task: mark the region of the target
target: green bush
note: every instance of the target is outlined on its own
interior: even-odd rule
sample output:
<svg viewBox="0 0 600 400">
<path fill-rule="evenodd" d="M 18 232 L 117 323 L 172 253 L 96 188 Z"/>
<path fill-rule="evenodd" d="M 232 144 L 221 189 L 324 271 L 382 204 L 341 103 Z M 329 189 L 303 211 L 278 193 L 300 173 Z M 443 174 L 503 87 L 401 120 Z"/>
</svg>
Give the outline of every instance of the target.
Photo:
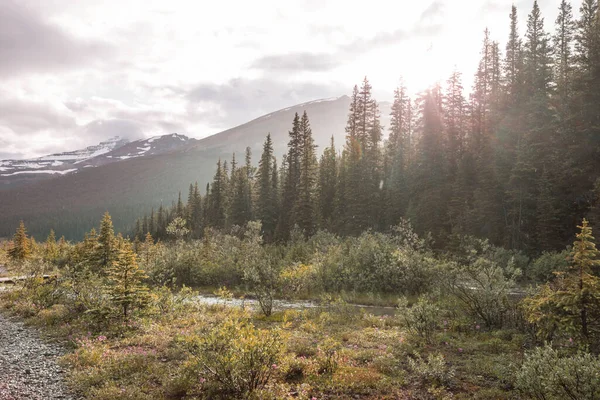
<svg viewBox="0 0 600 400">
<path fill-rule="evenodd" d="M 514 307 L 508 295 L 516 288 L 516 280 L 521 274 L 521 270 L 515 267 L 512 261 L 506 265 L 502 265 L 484 256 L 478 256 L 472 258 L 468 264 L 461 265 L 453 264 L 446 276 L 447 290 L 463 304 L 465 313 L 475 319 L 482 320 L 488 328 L 500 328 L 504 326 L 507 318 Z"/>
<path fill-rule="evenodd" d="M 555 400 L 570 399 L 593 400 L 600 399 L 600 357 L 587 353 L 579 353 L 573 356 L 561 356 L 558 351 L 549 346 L 537 348 L 526 356 L 525 361 L 516 373 L 516 387 L 529 397 L 536 399 Z"/>
<path fill-rule="evenodd" d="M 429 354 L 425 360 L 418 354 L 413 358 L 409 358 L 408 362 L 411 371 L 418 379 L 421 384 L 433 384 L 446 386 L 450 384 L 455 375 L 455 370 L 447 365 L 443 355 L 439 353 L 435 354 Z"/>
<path fill-rule="evenodd" d="M 569 255 L 567 251 L 564 251 L 559 253 L 555 252 L 545 252 L 532 263 L 527 271 L 528 277 L 536 282 L 546 282 L 553 279 L 556 275 L 552 272 L 559 271 L 566 271 L 569 265 L 568 259 Z"/>
<path fill-rule="evenodd" d="M 198 373 L 206 398 L 238 399 L 247 398 L 255 391 L 263 389 L 276 373 L 283 355 L 283 340 L 280 330 L 261 330 L 256 328 L 245 319 L 230 317 L 217 326 L 207 334 L 192 345 L 191 352 L 197 357 Z"/>
<path fill-rule="evenodd" d="M 417 302 L 410 307 L 408 305 L 408 301 L 405 297 L 398 300 L 398 313 L 399 317 L 408 330 L 413 334 L 423 339 L 426 343 L 431 344 L 441 316 L 441 311 L 438 306 L 433 303 L 426 298 L 421 296 Z"/>
</svg>

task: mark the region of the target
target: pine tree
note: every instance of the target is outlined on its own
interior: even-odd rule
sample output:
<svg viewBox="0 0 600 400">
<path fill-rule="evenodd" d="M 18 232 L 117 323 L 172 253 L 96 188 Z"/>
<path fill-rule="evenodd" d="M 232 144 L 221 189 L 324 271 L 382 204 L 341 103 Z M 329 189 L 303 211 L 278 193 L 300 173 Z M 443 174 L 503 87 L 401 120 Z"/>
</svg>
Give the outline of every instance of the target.
<svg viewBox="0 0 600 400">
<path fill-rule="evenodd" d="M 112 219 L 109 213 L 106 211 L 101 222 L 100 231 L 97 241 L 96 258 L 95 268 L 97 272 L 104 272 L 112 263 L 115 259 L 117 252 L 117 245 L 115 237 Z"/>
<path fill-rule="evenodd" d="M 8 254 L 11 260 L 18 262 L 22 262 L 26 260 L 31 257 L 32 252 L 31 247 L 31 243 L 27 235 L 25 226 L 23 221 L 20 221 L 19 226 L 16 232 L 13 237 L 12 243 L 12 247 L 8 249 Z"/>
<path fill-rule="evenodd" d="M 600 279 L 592 270 L 600 264 L 599 258 L 600 254 L 596 248 L 592 231 L 585 218 L 579 228 L 580 232 L 576 235 L 577 239 L 573 244 L 571 255 L 571 267 L 565 272 L 554 272 L 559 278 L 554 282 L 540 287 L 535 295 L 524 300 L 524 307 L 528 320 L 538 326 L 543 334 L 550 340 L 556 332 L 578 337 L 585 345 L 599 346 L 597 340 L 600 336 Z"/>
<path fill-rule="evenodd" d="M 536 202 L 536 223 L 537 227 L 536 232 L 537 240 L 536 249 L 544 251 L 551 251 L 560 247 L 560 238 L 559 231 L 560 227 L 557 209 L 555 205 L 555 196 L 552 192 L 552 185 L 546 169 L 545 168 L 540 179 L 539 178 Z"/>
<path fill-rule="evenodd" d="M 510 20 L 510 29 L 509 38 L 506 47 L 506 54 L 504 64 L 504 76 L 508 107 L 514 106 L 520 97 L 520 92 L 522 88 L 523 63 L 522 44 L 518 31 L 518 24 L 517 9 L 514 4 L 511 9 Z"/>
<path fill-rule="evenodd" d="M 289 133 L 288 152 L 286 156 L 285 181 L 282 182 L 283 187 L 282 202 L 285 205 L 291 205 L 295 204 L 297 197 L 300 178 L 301 137 L 300 126 L 300 118 L 296 112 L 293 120 L 292 129 Z M 289 237 L 290 232 L 295 223 L 293 209 L 292 207 L 282 207 L 277 228 L 277 238 L 281 241 L 286 241 Z"/>
<path fill-rule="evenodd" d="M 441 246 L 448 230 L 447 198 L 449 198 L 449 187 L 447 179 L 447 169 L 444 152 L 444 141 L 442 117 L 440 108 L 441 94 L 438 88 L 432 88 L 422 94 L 419 100 L 421 106 L 419 128 L 420 136 L 415 164 L 412 169 L 411 178 L 410 202 L 407 214 L 421 233 L 431 232 Z M 427 168 L 419 167 L 427 165 Z"/>
<path fill-rule="evenodd" d="M 316 216 L 316 198 L 317 160 L 315 152 L 315 147 L 309 120 L 305 110 L 300 122 L 300 174 L 297 188 L 298 196 L 294 205 L 294 220 L 298 225 L 300 229 L 306 236 L 310 236 L 315 232 Z"/>
<path fill-rule="evenodd" d="M 272 241 L 273 239 L 277 222 L 277 190 L 276 183 L 273 183 L 275 166 L 275 159 L 273 153 L 273 144 L 269 133 L 263 146 L 263 150 L 258 169 L 257 176 L 256 216 L 262 223 L 263 236 L 266 242 Z"/>
<path fill-rule="evenodd" d="M 575 32 L 575 24 L 572 13 L 572 7 L 566 0 L 562 0 L 559 9 L 559 13 L 556 20 L 556 32 L 553 38 L 554 46 L 554 63 L 557 91 L 561 108 L 564 112 L 568 105 L 571 94 L 572 84 L 573 62 L 573 54 L 572 50 Z"/>
<path fill-rule="evenodd" d="M 345 231 L 350 234 L 357 235 L 378 223 L 381 197 L 380 192 L 381 170 L 379 142 L 381 138 L 381 128 L 378 117 L 377 103 L 371 98 L 371 86 L 366 76 L 359 91 L 355 86 L 350 106 L 350 111 L 346 128 L 346 144 L 344 149 L 347 166 L 345 188 L 345 199 L 346 203 L 345 218 Z"/>
<path fill-rule="evenodd" d="M 252 153 L 250 147 L 246 147 L 245 154 L 245 170 L 246 176 L 244 192 L 245 209 L 247 210 L 248 216 L 248 221 L 253 220 L 254 218 L 253 200 L 252 195 L 254 188 L 254 183 L 255 167 L 252 166 Z"/>
<path fill-rule="evenodd" d="M 153 209 L 152 207 L 148 225 L 148 232 L 152 234 L 150 235 L 157 236 L 157 231 L 155 222 L 155 218 L 154 207 Z"/>
<path fill-rule="evenodd" d="M 225 226 L 225 192 L 224 173 L 221 160 L 219 159 L 216 172 L 212 182 L 210 196 L 208 199 L 209 203 L 208 210 L 208 222 L 211 227 L 218 229 L 223 229 Z"/>
<path fill-rule="evenodd" d="M 168 224 L 168 212 L 165 208 L 161 202 L 157 213 L 156 226 L 156 236 L 158 239 L 162 239 L 166 238 L 166 228 Z"/>
<path fill-rule="evenodd" d="M 148 216 L 146 215 L 143 216 L 142 225 L 142 229 L 143 235 L 144 235 L 150 232 L 148 222 Z"/>
<path fill-rule="evenodd" d="M 334 141 L 334 137 L 332 135 L 330 146 L 325 149 L 321 157 L 319 165 L 318 198 L 318 213 L 320 222 L 320 226 L 332 231 L 334 228 L 334 214 L 338 174 L 338 163 Z"/>
<path fill-rule="evenodd" d="M 44 259 L 48 262 L 55 262 L 58 257 L 59 253 L 54 230 L 50 230 L 50 232 L 46 240 L 45 244 L 44 255 Z"/>
<path fill-rule="evenodd" d="M 465 145 L 466 127 L 466 102 L 463 94 L 462 77 L 460 72 L 455 70 L 447 81 L 447 86 L 446 93 L 444 97 L 444 122 L 446 130 L 447 154 L 449 165 L 450 176 L 454 177 L 463 154 Z"/>
<path fill-rule="evenodd" d="M 390 118 L 390 133 L 386 144 L 383 165 L 383 207 L 386 211 L 383 224 L 386 228 L 393 225 L 396 225 L 405 214 L 408 200 L 407 197 L 407 167 L 409 162 L 410 144 L 410 98 L 408 97 L 406 87 L 402 84 L 394 91 L 394 101 L 391 108 Z"/>
<path fill-rule="evenodd" d="M 144 272 L 139 267 L 137 259 L 130 242 L 120 239 L 118 245 L 118 253 L 111 265 L 107 270 L 107 277 L 108 283 L 106 287 L 106 291 L 110 300 L 120 311 L 120 313 L 124 319 L 129 319 L 131 312 L 135 309 L 140 309 L 146 307 L 148 300 L 148 288 L 141 282 L 147 277 Z"/>
<path fill-rule="evenodd" d="M 536 0 L 532 10 L 528 17 L 524 48 L 525 88 L 527 93 L 531 98 L 535 95 L 540 96 L 546 96 L 549 90 L 552 77 L 551 70 L 551 59 L 548 36 L 544 29 L 544 19 L 542 18 L 540 9 Z"/>
</svg>

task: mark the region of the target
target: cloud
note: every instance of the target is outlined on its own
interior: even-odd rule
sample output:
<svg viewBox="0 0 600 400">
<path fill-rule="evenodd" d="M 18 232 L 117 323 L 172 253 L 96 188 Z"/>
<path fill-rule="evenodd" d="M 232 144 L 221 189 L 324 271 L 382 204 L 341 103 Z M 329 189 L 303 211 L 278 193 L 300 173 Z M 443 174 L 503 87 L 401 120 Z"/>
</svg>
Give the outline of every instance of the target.
<svg viewBox="0 0 600 400">
<path fill-rule="evenodd" d="M 68 110 L 59 110 L 47 103 L 43 103 L 8 97 L 4 92 L 0 99 L 0 126 L 10 127 L 10 130 L 19 135 L 30 135 L 46 129 L 68 129 L 73 128 L 76 124 L 74 118 L 68 114 Z"/>
<path fill-rule="evenodd" d="M 38 13 L 31 8 L 27 8 L 20 1 L 6 0 L 0 9 L 0 61 L 0 76 L 13 76 L 29 72 L 45 72 L 53 70 L 58 70 L 101 61 L 113 51 L 106 43 L 98 41 L 86 41 L 71 36 L 58 27 L 44 21 Z"/>
<path fill-rule="evenodd" d="M 347 92 L 348 88 L 336 83 L 323 84 L 283 82 L 267 78 L 254 79 L 236 78 L 222 84 L 203 83 L 190 88 L 185 95 L 189 103 L 189 113 L 192 118 L 201 119 L 213 127 L 228 128 L 243 123 L 267 113 L 300 103 L 320 98 L 338 96 L 342 93 Z"/>
<path fill-rule="evenodd" d="M 369 38 L 357 38 L 339 46 L 333 51 L 329 53 L 292 52 L 283 54 L 267 55 L 260 57 L 252 63 L 251 67 L 268 72 L 321 72 L 330 71 L 366 53 L 383 47 L 395 45 L 406 40 L 437 35 L 442 31 L 442 25 L 436 18 L 443 13 L 443 5 L 436 1 L 423 13 L 418 24 L 409 30 L 399 29 L 387 32 L 379 32 Z M 332 26 L 324 35 L 338 34 L 342 30 Z M 314 31 L 314 28 L 309 30 Z"/>
<path fill-rule="evenodd" d="M 318 54 L 306 52 L 293 53 L 278 55 L 268 55 L 260 58 L 253 63 L 251 67 L 267 70 L 292 71 L 302 70 L 307 71 L 327 71 L 333 69 L 341 64 L 344 61 L 329 54 L 322 53 Z"/>
<path fill-rule="evenodd" d="M 427 22 L 425 23 L 439 22 L 439 18 L 443 17 L 445 9 L 445 5 L 443 1 L 439 0 L 434 0 L 421 14 L 419 22 L 422 23 Z"/>
<path fill-rule="evenodd" d="M 117 136 L 126 139 L 133 140 L 141 138 L 144 136 L 143 124 L 135 121 L 124 119 L 111 119 L 107 120 L 96 120 L 82 127 L 81 131 L 87 138 L 91 138 L 98 142 L 110 137 Z"/>
</svg>

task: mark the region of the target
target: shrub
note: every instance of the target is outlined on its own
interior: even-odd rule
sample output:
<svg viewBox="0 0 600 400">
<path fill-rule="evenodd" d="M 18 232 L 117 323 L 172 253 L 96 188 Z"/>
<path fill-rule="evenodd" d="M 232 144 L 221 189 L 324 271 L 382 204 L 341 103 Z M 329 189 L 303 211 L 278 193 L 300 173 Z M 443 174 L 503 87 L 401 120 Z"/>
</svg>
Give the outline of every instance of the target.
<svg viewBox="0 0 600 400">
<path fill-rule="evenodd" d="M 573 356 L 562 357 L 558 351 L 549 346 L 537 348 L 526 356 L 525 361 L 516 373 L 516 387 L 529 397 L 537 399 L 555 400 L 564 399 L 580 399 L 591 400 L 600 398 L 600 357 L 583 352 Z"/>
<path fill-rule="evenodd" d="M 339 351 L 341 348 L 341 344 L 338 342 L 328 337 L 318 348 L 318 352 L 319 372 L 328 375 L 333 375 L 337 370 L 339 366 Z"/>
<path fill-rule="evenodd" d="M 420 337 L 428 344 L 432 343 L 434 334 L 438 326 L 438 322 L 441 315 L 440 309 L 426 298 L 422 296 L 418 300 L 418 301 L 409 308 L 407 298 L 398 299 L 398 313 L 400 318 L 411 333 Z"/>
<path fill-rule="evenodd" d="M 260 222 L 249 222 L 243 246 L 243 252 L 244 278 L 257 298 L 262 311 L 267 317 L 272 314 L 273 308 L 274 296 L 280 289 L 280 271 L 275 258 L 262 245 L 261 226 Z"/>
<path fill-rule="evenodd" d="M 255 328 L 248 320 L 231 317 L 217 326 L 192 346 L 191 351 L 198 359 L 198 374 L 203 382 L 203 388 L 208 398 L 246 398 L 257 390 L 263 389 L 274 375 L 282 358 L 283 342 L 280 330 L 262 330 Z"/>
<path fill-rule="evenodd" d="M 295 263 L 290 266 L 283 269 L 280 276 L 283 293 L 287 295 L 300 295 L 309 293 L 311 289 L 315 289 L 316 275 L 316 268 L 310 264 Z"/>
<path fill-rule="evenodd" d="M 553 252 L 545 252 L 532 263 L 528 270 L 528 277 L 537 282 L 547 282 L 555 277 L 554 271 L 561 272 L 566 271 L 568 267 L 568 259 L 569 255 L 567 251 L 564 251 L 559 253 Z"/>
<path fill-rule="evenodd" d="M 516 287 L 516 279 L 521 273 L 521 269 L 515 268 L 512 261 L 504 267 L 484 256 L 480 256 L 473 259 L 469 264 L 463 265 L 454 264 L 446 280 L 449 291 L 463 304 L 467 313 L 473 318 L 482 320 L 487 327 L 502 327 L 505 322 L 505 318 L 512 308 L 509 298 L 510 293 Z"/>
<path fill-rule="evenodd" d="M 41 323 L 47 326 L 52 326 L 64 321 L 68 318 L 69 314 L 69 310 L 65 306 L 61 304 L 55 304 L 49 308 L 41 310 L 38 314 L 37 317 Z"/>
<path fill-rule="evenodd" d="M 439 353 L 435 354 L 432 353 L 428 355 L 426 360 L 422 358 L 418 353 L 416 357 L 408 360 L 410 369 L 416 376 L 422 384 L 426 384 L 449 385 L 455 374 L 455 369 L 448 367 L 443 355 Z"/>
</svg>

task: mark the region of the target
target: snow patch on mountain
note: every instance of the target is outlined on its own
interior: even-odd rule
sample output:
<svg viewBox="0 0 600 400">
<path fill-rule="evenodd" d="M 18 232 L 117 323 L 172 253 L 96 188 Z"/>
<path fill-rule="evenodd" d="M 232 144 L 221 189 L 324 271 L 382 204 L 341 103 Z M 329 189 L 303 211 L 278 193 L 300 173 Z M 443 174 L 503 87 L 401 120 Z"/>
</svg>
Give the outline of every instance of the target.
<svg viewBox="0 0 600 400">
<path fill-rule="evenodd" d="M 77 167 L 73 169 L 63 170 L 31 170 L 19 171 L 7 174 L 0 174 L 0 176 L 6 177 L 11 176 L 25 174 L 57 174 L 64 175 L 72 172 L 77 171 Z"/>
</svg>

